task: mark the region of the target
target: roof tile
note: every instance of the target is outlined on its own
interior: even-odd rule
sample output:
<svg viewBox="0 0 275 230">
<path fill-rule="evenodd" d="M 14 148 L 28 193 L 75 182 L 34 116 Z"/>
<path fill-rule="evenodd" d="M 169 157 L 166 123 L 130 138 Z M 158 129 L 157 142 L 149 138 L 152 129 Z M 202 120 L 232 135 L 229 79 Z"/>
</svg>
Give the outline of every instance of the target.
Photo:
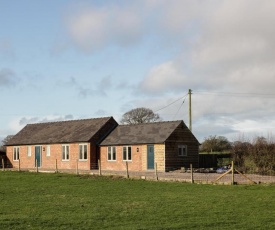
<svg viewBox="0 0 275 230">
<path fill-rule="evenodd" d="M 163 122 L 145 123 L 140 124 L 122 125 L 117 126 L 105 139 L 100 145 L 104 146 L 109 145 L 124 145 L 133 144 L 158 143 L 162 143 L 166 141 L 166 140 L 171 134 L 183 121 L 171 121 L 167 122 Z"/>
<path fill-rule="evenodd" d="M 27 125 L 9 141 L 6 145 L 17 145 L 40 144 L 67 143 L 78 142 L 86 142 L 92 140 L 93 136 L 110 120 L 114 118 L 111 117 L 106 117 L 102 118 L 96 118 L 90 119 L 74 120 L 57 122 L 53 122 L 32 124 Z"/>
</svg>

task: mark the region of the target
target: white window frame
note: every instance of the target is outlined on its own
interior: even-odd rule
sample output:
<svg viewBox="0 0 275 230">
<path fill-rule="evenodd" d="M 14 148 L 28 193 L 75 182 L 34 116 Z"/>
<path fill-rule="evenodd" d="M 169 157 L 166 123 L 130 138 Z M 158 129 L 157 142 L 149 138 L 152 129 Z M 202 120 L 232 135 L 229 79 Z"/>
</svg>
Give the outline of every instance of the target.
<svg viewBox="0 0 275 230">
<path fill-rule="evenodd" d="M 122 157 L 123 161 L 132 161 L 132 147 L 130 146 L 123 146 L 122 151 Z M 130 151 L 130 156 L 129 153 L 129 149 Z M 126 154 L 126 155 L 124 154 L 125 152 Z"/>
<path fill-rule="evenodd" d="M 46 147 L 46 156 L 49 157 L 50 157 L 51 153 L 51 147 L 52 146 L 48 145 Z"/>
<path fill-rule="evenodd" d="M 62 145 L 62 161 L 69 161 L 70 157 L 70 146 L 68 145 Z"/>
<path fill-rule="evenodd" d="M 114 146 L 108 146 L 107 149 L 107 160 L 110 161 L 116 161 L 116 147 Z"/>
<path fill-rule="evenodd" d="M 27 156 L 30 157 L 31 157 L 32 153 L 32 148 L 31 147 L 33 146 L 27 146 Z"/>
<path fill-rule="evenodd" d="M 13 161 L 19 161 L 20 157 L 20 147 L 14 147 L 13 150 Z"/>
<path fill-rule="evenodd" d="M 183 157 L 187 156 L 187 145 L 178 145 L 178 156 Z"/>
<path fill-rule="evenodd" d="M 87 161 L 88 159 L 88 145 L 86 144 L 79 144 L 79 160 L 82 161 Z M 85 155 L 85 146 L 86 148 L 86 158 Z"/>
</svg>

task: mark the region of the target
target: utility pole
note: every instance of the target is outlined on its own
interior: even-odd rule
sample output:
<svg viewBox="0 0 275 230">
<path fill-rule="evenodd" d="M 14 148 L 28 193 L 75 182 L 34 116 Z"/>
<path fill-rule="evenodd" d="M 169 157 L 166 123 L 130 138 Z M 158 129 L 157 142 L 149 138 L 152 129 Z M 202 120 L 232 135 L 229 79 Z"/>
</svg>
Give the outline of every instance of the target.
<svg viewBox="0 0 275 230">
<path fill-rule="evenodd" d="M 190 88 L 188 92 L 189 96 L 189 128 L 192 133 L 192 114 L 191 101 L 191 97 L 192 91 Z"/>
</svg>

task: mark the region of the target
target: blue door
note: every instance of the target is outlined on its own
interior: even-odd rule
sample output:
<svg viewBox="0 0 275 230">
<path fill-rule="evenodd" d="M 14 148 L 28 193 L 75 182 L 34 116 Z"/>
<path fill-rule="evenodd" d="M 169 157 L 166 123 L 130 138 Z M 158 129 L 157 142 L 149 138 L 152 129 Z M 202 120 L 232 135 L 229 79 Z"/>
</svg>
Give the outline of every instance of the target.
<svg viewBox="0 0 275 230">
<path fill-rule="evenodd" d="M 41 167 L 41 146 L 35 146 L 35 167 Z M 36 164 L 37 161 L 37 166 Z"/>
<path fill-rule="evenodd" d="M 148 145 L 147 148 L 147 168 L 150 169 L 154 169 L 154 145 Z"/>
</svg>

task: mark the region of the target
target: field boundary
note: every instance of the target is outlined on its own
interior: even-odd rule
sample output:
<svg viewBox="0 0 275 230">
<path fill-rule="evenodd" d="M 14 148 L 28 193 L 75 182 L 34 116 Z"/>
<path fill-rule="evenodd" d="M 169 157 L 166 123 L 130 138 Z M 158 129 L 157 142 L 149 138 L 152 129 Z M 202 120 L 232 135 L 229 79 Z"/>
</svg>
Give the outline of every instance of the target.
<svg viewBox="0 0 275 230">
<path fill-rule="evenodd" d="M 180 170 L 168 172 L 157 172 L 153 170 L 144 171 L 140 172 L 134 171 L 125 171 L 95 170 L 58 170 L 58 172 L 52 169 L 26 169 L 22 168 L 19 170 L 23 172 L 26 171 L 36 173 L 61 173 L 83 175 L 110 176 L 125 177 L 123 178 L 136 179 L 155 181 L 159 181 L 182 182 L 186 183 L 207 184 L 213 184 L 232 185 L 232 178 L 230 173 L 225 175 L 218 181 L 216 181 L 218 177 L 221 177 L 221 174 L 215 173 L 204 173 L 194 172 L 192 173 L 188 170 L 184 172 Z M 247 174 L 250 180 L 254 181 L 256 185 L 257 184 L 275 184 L 275 176 L 262 175 L 254 174 Z M 234 177 L 235 184 L 252 184 L 240 174 L 235 174 Z M 14 168 L 8 168 L 4 171 L 18 171 L 18 169 Z"/>
</svg>

